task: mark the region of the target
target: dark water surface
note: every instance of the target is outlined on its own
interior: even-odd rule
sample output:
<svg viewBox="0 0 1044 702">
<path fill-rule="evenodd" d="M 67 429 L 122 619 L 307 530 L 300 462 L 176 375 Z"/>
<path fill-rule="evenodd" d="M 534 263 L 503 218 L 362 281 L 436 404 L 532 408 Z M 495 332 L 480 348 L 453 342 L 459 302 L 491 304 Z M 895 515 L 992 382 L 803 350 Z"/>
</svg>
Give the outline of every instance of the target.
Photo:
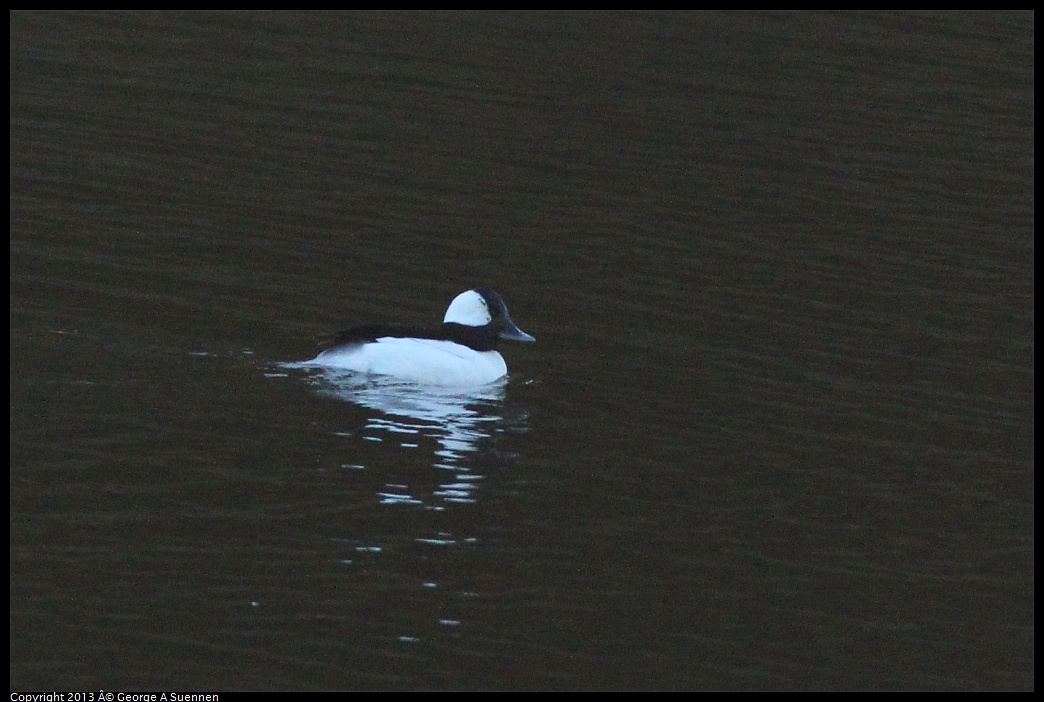
<svg viewBox="0 0 1044 702">
<path fill-rule="evenodd" d="M 12 13 L 11 24 L 11 689 L 1032 689 L 1034 685 L 1033 14 L 562 13 Z M 454 294 L 483 281 L 496 288 L 537 344 L 504 347 L 511 378 L 474 396 L 399 393 L 279 366 L 314 355 L 316 337 L 353 321 L 437 322 Z"/>
</svg>

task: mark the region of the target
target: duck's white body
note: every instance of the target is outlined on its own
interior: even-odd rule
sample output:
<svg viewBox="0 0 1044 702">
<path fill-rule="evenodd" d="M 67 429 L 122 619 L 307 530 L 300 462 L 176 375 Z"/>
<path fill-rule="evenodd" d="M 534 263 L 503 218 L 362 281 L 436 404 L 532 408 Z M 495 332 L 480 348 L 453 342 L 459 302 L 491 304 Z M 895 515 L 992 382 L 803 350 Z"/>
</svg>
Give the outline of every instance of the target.
<svg viewBox="0 0 1044 702">
<path fill-rule="evenodd" d="M 451 341 L 428 339 L 384 337 L 371 342 L 354 346 L 334 348 L 323 352 L 314 360 L 316 364 L 367 374 L 387 376 L 414 382 L 444 385 L 482 385 L 490 383 L 506 375 L 508 367 L 498 351 L 479 352 Z"/>
<path fill-rule="evenodd" d="M 507 375 L 507 365 L 495 346 L 501 338 L 532 342 L 534 338 L 519 329 L 509 318 L 506 306 L 496 293 L 487 288 L 477 288 L 458 295 L 448 308 L 442 325 L 433 328 L 372 325 L 347 329 L 337 335 L 333 347 L 321 353 L 311 364 L 425 384 L 448 386 L 477 386 L 491 383 Z"/>
</svg>

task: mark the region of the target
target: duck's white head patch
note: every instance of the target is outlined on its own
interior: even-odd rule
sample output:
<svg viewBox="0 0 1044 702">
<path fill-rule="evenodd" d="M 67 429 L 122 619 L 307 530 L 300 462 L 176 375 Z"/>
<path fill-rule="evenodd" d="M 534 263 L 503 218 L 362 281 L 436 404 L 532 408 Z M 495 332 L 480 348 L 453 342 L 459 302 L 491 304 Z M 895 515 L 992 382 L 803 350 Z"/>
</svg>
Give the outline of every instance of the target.
<svg viewBox="0 0 1044 702">
<path fill-rule="evenodd" d="M 487 303 L 483 296 L 474 290 L 469 290 L 460 294 L 452 301 L 447 310 L 444 319 L 444 323 L 456 323 L 471 326 L 483 326 L 490 323 L 492 319 Z"/>
</svg>

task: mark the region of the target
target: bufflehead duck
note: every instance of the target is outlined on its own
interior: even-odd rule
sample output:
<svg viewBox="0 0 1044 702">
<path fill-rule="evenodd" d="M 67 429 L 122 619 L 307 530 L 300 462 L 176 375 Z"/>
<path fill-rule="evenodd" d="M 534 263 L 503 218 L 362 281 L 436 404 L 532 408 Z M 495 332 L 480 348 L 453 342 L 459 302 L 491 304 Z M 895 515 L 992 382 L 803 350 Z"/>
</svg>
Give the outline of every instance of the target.
<svg viewBox="0 0 1044 702">
<path fill-rule="evenodd" d="M 535 338 L 518 328 L 510 318 L 505 304 L 497 293 L 485 286 L 460 293 L 449 305 L 442 324 L 434 327 L 371 324 L 345 329 L 336 333 L 330 341 L 330 347 L 313 360 L 310 364 L 428 384 L 448 386 L 485 385 L 506 375 L 507 369 L 504 359 L 496 349 L 500 338 L 533 343 Z"/>
</svg>

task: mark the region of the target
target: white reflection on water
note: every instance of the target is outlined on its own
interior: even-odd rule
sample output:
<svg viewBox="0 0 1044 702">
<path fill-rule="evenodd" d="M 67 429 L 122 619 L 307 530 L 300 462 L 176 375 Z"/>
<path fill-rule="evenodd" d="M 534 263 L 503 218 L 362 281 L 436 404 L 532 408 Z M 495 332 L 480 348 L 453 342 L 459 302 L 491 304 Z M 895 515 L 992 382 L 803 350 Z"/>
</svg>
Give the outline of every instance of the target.
<svg viewBox="0 0 1044 702">
<path fill-rule="evenodd" d="M 307 381 L 318 389 L 319 394 L 354 404 L 368 410 L 363 427 L 347 433 L 369 441 L 394 443 L 398 447 L 422 450 L 434 440 L 437 446 L 432 455 L 432 466 L 440 470 L 441 475 L 432 496 L 439 502 L 460 503 L 474 502 L 476 485 L 483 476 L 474 470 L 489 455 L 504 456 L 495 446 L 497 437 L 506 431 L 523 432 L 527 430 L 527 416 L 525 412 L 505 404 L 507 379 L 477 388 L 463 389 L 421 385 L 304 364 L 282 364 L 282 368 L 307 370 Z M 389 483 L 379 493 L 382 504 L 424 505 L 434 509 L 442 509 L 419 498 L 406 485 Z"/>
</svg>

